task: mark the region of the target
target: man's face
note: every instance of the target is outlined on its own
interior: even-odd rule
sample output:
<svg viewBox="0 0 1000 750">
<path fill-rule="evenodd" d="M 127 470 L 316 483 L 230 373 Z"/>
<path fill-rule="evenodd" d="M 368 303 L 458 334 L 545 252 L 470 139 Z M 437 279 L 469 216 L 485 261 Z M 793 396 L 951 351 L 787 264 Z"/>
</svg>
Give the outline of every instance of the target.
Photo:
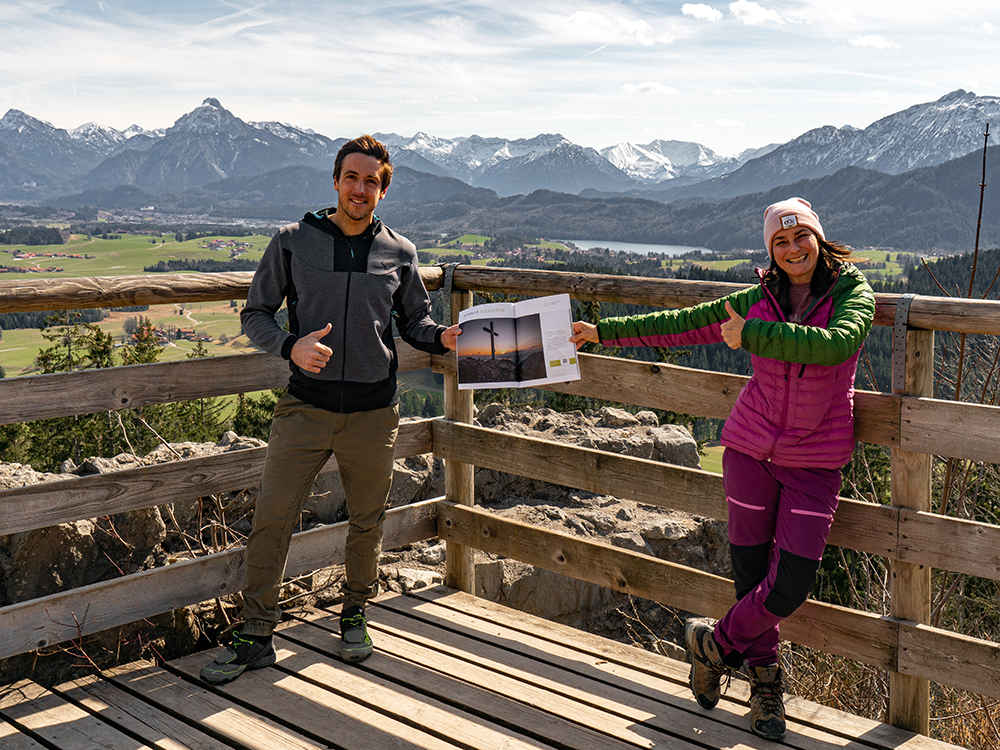
<svg viewBox="0 0 1000 750">
<path fill-rule="evenodd" d="M 382 164 L 375 158 L 361 153 L 350 153 L 343 159 L 339 176 L 334 179 L 334 186 L 338 193 L 338 212 L 342 212 L 352 222 L 367 226 L 371 221 L 378 202 L 385 196 L 386 190 L 382 188 L 381 181 Z"/>
</svg>

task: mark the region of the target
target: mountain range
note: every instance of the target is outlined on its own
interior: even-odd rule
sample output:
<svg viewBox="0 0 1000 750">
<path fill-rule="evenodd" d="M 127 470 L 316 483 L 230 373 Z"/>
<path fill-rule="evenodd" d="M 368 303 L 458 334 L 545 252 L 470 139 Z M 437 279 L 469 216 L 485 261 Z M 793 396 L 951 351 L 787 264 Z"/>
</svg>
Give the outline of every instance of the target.
<svg viewBox="0 0 1000 750">
<path fill-rule="evenodd" d="M 582 205 L 581 200 L 627 201 L 619 206 L 655 203 L 654 212 L 705 202 L 718 204 L 807 180 L 813 181 L 847 172 L 866 184 L 938 166 L 982 148 L 985 125 L 1000 116 L 1000 99 L 957 90 L 941 98 L 886 116 L 866 128 L 823 126 L 791 140 L 724 158 L 701 144 L 661 139 L 645 144 L 621 143 L 598 150 L 577 145 L 557 133 L 526 139 L 474 136 L 446 139 L 419 132 L 411 138 L 390 133 L 374 134 L 390 147 L 397 170 L 387 202 L 435 204 L 425 218 L 449 222 L 469 211 L 489 211 L 482 219 L 499 216 L 496 209 L 524 202 L 553 203 L 552 194 L 563 194 L 562 206 Z M 133 126 L 123 132 L 91 122 L 72 130 L 62 130 L 15 109 L 0 119 L 0 201 L 35 204 L 132 208 L 155 205 L 159 211 L 280 220 L 294 218 L 300 207 L 333 202 L 330 174 L 336 152 L 345 141 L 279 122 L 244 122 L 211 97 L 163 131 Z M 628 235 L 648 234 L 647 229 L 632 227 Z M 565 227 L 552 235 L 570 234 Z"/>
</svg>

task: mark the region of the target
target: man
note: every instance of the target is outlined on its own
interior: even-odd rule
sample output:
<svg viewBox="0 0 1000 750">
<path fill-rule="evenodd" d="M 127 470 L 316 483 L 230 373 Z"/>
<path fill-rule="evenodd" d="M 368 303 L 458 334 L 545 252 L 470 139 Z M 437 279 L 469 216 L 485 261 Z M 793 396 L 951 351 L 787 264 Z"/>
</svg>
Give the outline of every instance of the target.
<svg viewBox="0 0 1000 750">
<path fill-rule="evenodd" d="M 336 156 L 333 175 L 338 206 L 309 213 L 301 221 L 283 227 L 271 241 L 254 276 L 240 320 L 249 338 L 267 352 L 290 360 L 289 393 L 276 404 L 247 553 L 247 567 L 242 624 L 233 631 L 231 644 L 200 673 L 210 683 L 226 683 L 246 670 L 270 666 L 276 659 L 271 635 L 279 619 L 278 597 L 293 527 L 318 472 L 332 454 L 336 456 L 349 512 L 341 622 L 342 659 L 358 662 L 373 653 L 364 610 L 367 602 L 377 593 L 378 563 L 398 425 L 397 359 L 390 320 L 394 318 L 401 337 L 415 348 L 438 354 L 454 349 L 459 326 L 441 327 L 430 318 L 430 301 L 420 278 L 414 245 L 383 225 L 374 212 L 389 186 L 393 168 L 385 146 L 367 134 L 345 144 Z M 273 317 L 286 300 L 289 318 L 288 332 L 280 328 Z"/>
</svg>

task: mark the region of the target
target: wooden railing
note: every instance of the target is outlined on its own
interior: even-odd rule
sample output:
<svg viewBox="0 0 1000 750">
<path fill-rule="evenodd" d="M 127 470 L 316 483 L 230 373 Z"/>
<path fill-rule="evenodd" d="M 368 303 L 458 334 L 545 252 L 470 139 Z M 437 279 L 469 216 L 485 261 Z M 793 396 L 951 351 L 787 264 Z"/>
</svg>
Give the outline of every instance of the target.
<svg viewBox="0 0 1000 750">
<path fill-rule="evenodd" d="M 782 625 L 783 638 L 884 669 L 890 673 L 889 723 L 927 734 L 929 680 L 1000 698 L 1000 645 L 929 626 L 931 568 L 1000 580 L 1000 527 L 930 514 L 932 455 L 1000 463 L 1000 408 L 929 399 L 934 330 L 1000 334 L 1000 303 L 918 297 L 909 302 L 908 324 L 894 356 L 902 369 L 899 393 L 856 393 L 856 438 L 892 449 L 892 507 L 842 498 L 829 543 L 885 557 L 891 569 L 891 616 L 809 601 Z M 385 548 L 436 537 L 448 541 L 448 583 L 474 592 L 473 549 L 480 549 L 702 615 L 720 617 L 734 602 L 731 580 L 617 548 L 499 518 L 474 506 L 472 466 L 517 473 L 536 479 L 723 520 L 727 517 L 721 477 L 712 473 L 504 433 L 472 425 L 471 392 L 457 390 L 454 357 L 432 357 L 400 345 L 402 370 L 432 367 L 446 377 L 446 417 L 402 424 L 396 457 L 432 453 L 446 460 L 446 498 L 391 510 L 386 523 Z M 0 659 L 238 591 L 243 583 L 243 552 L 240 548 L 1 608 Z M 262 354 L 0 380 L 0 424 L 260 390 L 285 384 L 287 364 Z M 254 449 L 0 492 L 0 536 L 257 485 L 265 449 Z M 582 379 L 550 389 L 642 406 L 707 417 L 726 417 L 746 377 L 582 354 Z M 251 273 L 0 282 L 0 312 L 245 299 Z M 471 302 L 471 290 L 532 295 L 566 292 L 578 299 L 681 307 L 720 297 L 741 285 L 458 266 L 451 273 L 452 317 Z M 286 574 L 296 575 L 342 561 L 346 528 L 341 523 L 295 535 Z M 897 324 L 898 295 L 877 296 L 876 324 Z M 438 267 L 420 269 L 428 289 L 439 289 L 448 275 Z"/>
</svg>

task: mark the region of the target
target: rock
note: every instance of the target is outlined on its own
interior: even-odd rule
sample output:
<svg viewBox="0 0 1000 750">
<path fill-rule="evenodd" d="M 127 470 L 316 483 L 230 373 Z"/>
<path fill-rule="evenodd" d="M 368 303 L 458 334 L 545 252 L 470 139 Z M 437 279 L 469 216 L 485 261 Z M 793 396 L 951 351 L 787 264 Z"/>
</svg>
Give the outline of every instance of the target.
<svg viewBox="0 0 1000 750">
<path fill-rule="evenodd" d="M 590 613 L 610 603 L 613 597 L 610 589 L 551 572 L 543 569 L 528 567 L 523 574 L 504 584 L 504 600 L 508 606 L 569 625 L 578 626 L 585 621 Z"/>
<path fill-rule="evenodd" d="M 432 570 L 405 568 L 399 568 L 396 577 L 399 582 L 404 593 L 411 591 L 429 587 L 443 583 L 443 576 Z"/>
<path fill-rule="evenodd" d="M 665 425 L 650 431 L 653 438 L 653 449 L 650 456 L 653 460 L 693 468 L 700 468 L 700 460 L 697 450 L 697 445 L 686 428 L 674 425 Z"/>
<path fill-rule="evenodd" d="M 444 563 L 446 558 L 446 544 L 442 542 L 426 548 L 417 553 L 417 560 L 423 564 L 430 565 L 438 565 Z"/>
<path fill-rule="evenodd" d="M 136 468 L 143 465 L 143 460 L 133 455 L 121 453 L 112 458 L 90 457 L 86 459 L 72 472 L 78 476 L 88 476 L 113 472 L 127 469 Z"/>
<path fill-rule="evenodd" d="M 4 554 L 0 558 L 0 569 L 3 573 L 4 605 L 20 602 L 56 593 L 93 582 L 91 570 L 101 555 L 100 546 L 95 538 L 95 526 L 92 521 L 81 520 L 3 537 L 0 542 Z"/>
<path fill-rule="evenodd" d="M 636 426 L 640 425 L 640 420 L 634 415 L 621 409 L 610 407 L 605 407 L 600 410 L 599 414 L 600 418 L 596 426 L 610 428 L 616 428 Z"/>
<path fill-rule="evenodd" d="M 656 556 L 653 550 L 646 541 L 641 534 L 633 532 L 615 533 L 609 537 L 610 543 L 616 547 L 653 556 Z"/>
<path fill-rule="evenodd" d="M 580 518 L 590 523 L 598 530 L 606 532 L 615 528 L 616 524 L 614 519 L 606 513 L 599 511 L 583 511 L 578 514 Z"/>
<path fill-rule="evenodd" d="M 653 541 L 667 540 L 674 541 L 685 538 L 690 534 L 697 530 L 699 524 L 691 517 L 676 515 L 672 517 L 664 519 L 641 529 L 640 533 L 646 540 Z"/>
<path fill-rule="evenodd" d="M 14 463 L 0 464 L 0 490 L 33 485 L 45 482 L 58 481 L 68 478 L 62 475 L 45 472 L 36 472 L 31 466 Z"/>
<path fill-rule="evenodd" d="M 656 414 L 651 411 L 645 410 L 639 412 L 635 415 L 640 424 L 647 426 L 655 427 L 659 427 L 659 420 Z"/>
</svg>

